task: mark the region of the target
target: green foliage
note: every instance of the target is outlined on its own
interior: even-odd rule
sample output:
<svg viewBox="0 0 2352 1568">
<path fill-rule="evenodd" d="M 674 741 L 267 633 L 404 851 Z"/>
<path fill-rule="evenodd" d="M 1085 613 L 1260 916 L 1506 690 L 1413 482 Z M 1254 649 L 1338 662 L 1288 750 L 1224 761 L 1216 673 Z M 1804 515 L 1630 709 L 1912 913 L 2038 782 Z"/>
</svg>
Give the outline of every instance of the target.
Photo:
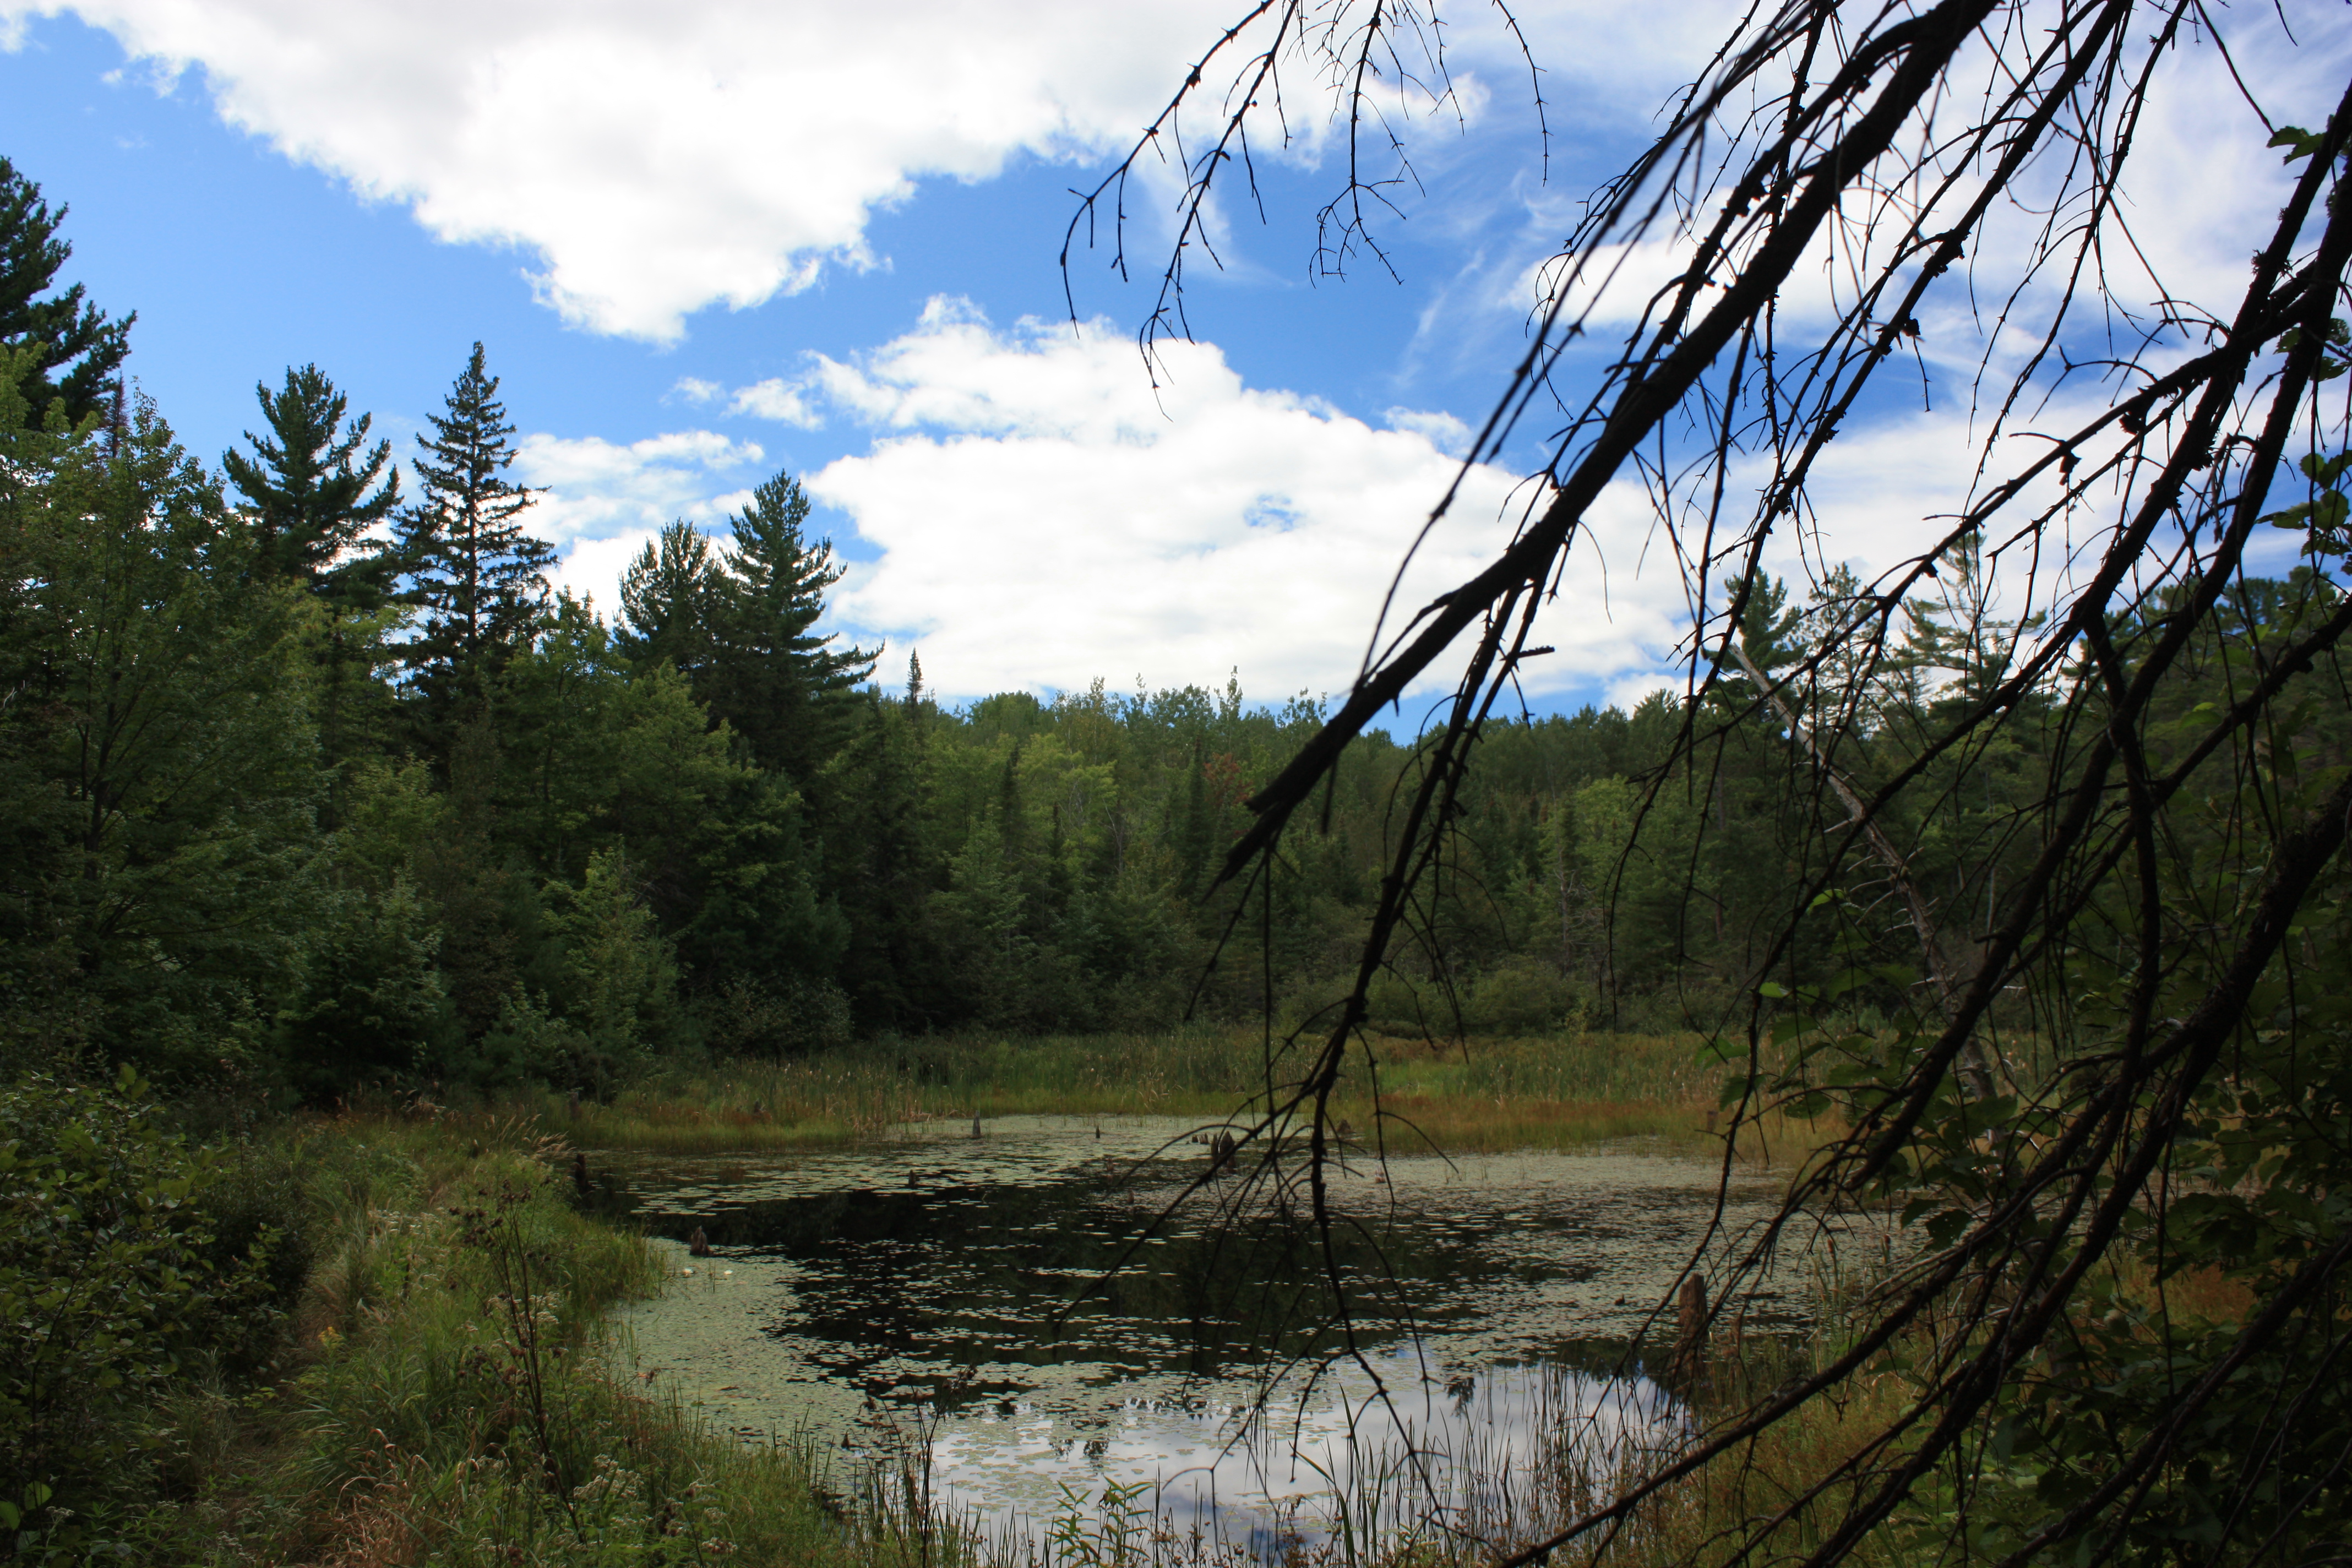
<svg viewBox="0 0 2352 1568">
<path fill-rule="evenodd" d="M 305 947 L 299 987 L 276 1017 L 271 1039 L 297 1091 L 320 1099 L 357 1083 L 382 1083 L 414 1078 L 456 1022 L 436 957 L 440 939 L 424 899 L 404 875 L 397 875 L 381 891 L 345 884 L 324 892 Z"/>
<path fill-rule="evenodd" d="M 16 696 L 0 720 L 0 782 L 13 826 L 5 841 L 0 969 L 18 1059 L 89 1049 L 180 1074 L 250 1059 L 261 1020 L 293 986 L 319 886 L 312 820 L 320 786 L 308 703 L 312 684 L 294 597 L 252 573 L 253 539 L 144 401 L 119 440 L 0 427 L 0 532 L 6 538 L 15 601 L 0 628 L 0 654 Z"/>
<path fill-rule="evenodd" d="M 2352 468 L 2352 451 L 2327 457 L 2311 453 L 2301 459 L 2300 469 L 2310 483 L 2311 499 L 2266 516 L 2264 521 L 2281 528 L 2305 531 L 2305 554 L 2337 558 L 2352 569 L 2352 505 L 2344 493 L 2343 483 L 2347 468 Z M 2345 325 L 2340 320 L 2334 324 L 2341 341 L 2346 341 Z"/>
<path fill-rule="evenodd" d="M 544 573 L 555 557 L 551 545 L 525 532 L 519 520 L 535 493 L 505 477 L 516 456 L 505 407 L 498 399 L 499 379 L 488 374 L 484 349 L 478 342 L 447 395 L 444 413 L 427 416 L 434 434 L 419 440 L 420 455 L 412 461 L 423 494 L 399 516 L 400 545 L 421 616 L 404 653 L 411 668 L 418 730 L 428 750 L 445 758 L 456 728 L 483 710 L 499 673 L 532 636 L 545 592 Z"/>
<path fill-rule="evenodd" d="M 807 538 L 808 499 L 795 479 L 781 473 L 755 489 L 751 505 L 730 519 L 731 544 L 716 553 L 701 532 L 681 521 L 669 526 L 634 562 L 623 577 L 617 648 L 641 671 L 666 664 L 687 677 L 696 697 L 740 737 L 749 757 L 764 769 L 808 787 L 842 744 L 857 711 L 850 692 L 874 669 L 875 655 L 856 648 L 834 648 L 835 635 L 815 633 L 827 590 L 844 574 L 830 541 Z"/>
<path fill-rule="evenodd" d="M 309 1363 L 278 1402 L 291 1453 L 270 1486 L 312 1505 L 252 1546 L 282 1561 L 311 1561 L 324 1555 L 322 1531 L 377 1543 L 395 1559 L 479 1565 L 624 1563 L 736 1555 L 755 1562 L 814 1562 L 851 1554 L 842 1523 L 819 1506 L 804 1455 L 752 1451 L 666 1401 L 625 1392 L 604 1319 L 613 1304 L 659 1289 L 660 1261 L 646 1243 L 574 1212 L 532 1140 L 509 1127 L 466 1150 L 467 1138 L 446 1127 L 396 1120 L 329 1125 L 301 1142 L 326 1233 L 303 1309 Z"/>
<path fill-rule="evenodd" d="M 0 1095 L 0 1528 L 15 1540 L 17 1555 L 76 1557 L 103 1543 L 113 1508 L 135 1490 L 154 1443 L 146 1422 L 152 1398 L 191 1357 L 237 1335 L 238 1326 L 265 1298 L 272 1233 L 266 1226 L 248 1229 L 236 1251 L 219 1247 L 205 1205 L 223 1175 L 217 1153 L 191 1148 L 159 1124 L 145 1085 L 126 1067 L 108 1090 L 70 1086 L 45 1077 L 22 1078 Z"/>
<path fill-rule="evenodd" d="M 540 637 L 509 672 L 500 710 L 507 741 L 495 786 L 499 835 L 551 887 L 574 885 L 596 855 L 625 847 L 646 904 L 704 991 L 716 991 L 735 975 L 816 979 L 827 976 L 845 940 L 838 917 L 818 891 L 801 796 L 785 780 L 739 759 L 729 731 L 714 727 L 683 676 L 667 663 L 635 670 L 616 656 L 607 629 L 575 602 L 564 598 Z"/>
<path fill-rule="evenodd" d="M 644 668 L 667 664 L 691 680 L 708 679 L 724 611 L 726 585 L 707 535 L 680 520 L 666 526 L 625 571 L 620 584 L 620 609 L 615 642 L 624 658 Z"/>
<path fill-rule="evenodd" d="M 348 400 L 314 364 L 287 371 L 283 387 L 275 394 L 259 383 L 255 390 L 269 436 L 247 435 L 252 456 L 232 450 L 223 455 L 223 473 L 244 500 L 255 536 L 255 570 L 299 582 L 340 608 L 364 611 L 380 605 L 397 562 L 386 552 L 363 547 L 365 531 L 390 515 L 398 502 L 398 469 L 386 472 L 392 451 L 387 440 L 362 452 L 373 418 L 364 413 L 345 428 Z"/>
<path fill-rule="evenodd" d="M 704 1041 L 714 1053 L 728 1057 L 797 1056 L 838 1049 L 850 1042 L 855 1023 L 847 996 L 830 980 L 793 980 L 776 986 L 754 975 L 733 975 L 696 1008 L 697 1023 Z"/>
<path fill-rule="evenodd" d="M 568 1013 L 583 1042 L 583 1058 L 576 1080 L 603 1087 L 656 1054 L 676 1047 L 686 1021 L 678 998 L 678 977 L 672 944 L 659 933 L 625 852 L 618 848 L 592 856 L 582 887 L 560 886 L 560 901 L 550 923 L 563 943 L 572 984 L 567 989 Z"/>
<path fill-rule="evenodd" d="M 118 389 L 118 369 L 128 353 L 127 334 L 136 314 L 113 322 L 86 300 L 79 283 L 58 289 L 56 278 L 72 249 L 57 233 L 68 211 L 63 205 L 52 210 L 41 198 L 40 187 L 0 156 L 0 349 L 16 350 L 21 356 L 8 368 L 7 385 L 23 401 L 13 412 L 0 411 L 0 428 L 21 424 L 42 427 L 52 413 L 66 429 L 93 416 Z"/>
</svg>

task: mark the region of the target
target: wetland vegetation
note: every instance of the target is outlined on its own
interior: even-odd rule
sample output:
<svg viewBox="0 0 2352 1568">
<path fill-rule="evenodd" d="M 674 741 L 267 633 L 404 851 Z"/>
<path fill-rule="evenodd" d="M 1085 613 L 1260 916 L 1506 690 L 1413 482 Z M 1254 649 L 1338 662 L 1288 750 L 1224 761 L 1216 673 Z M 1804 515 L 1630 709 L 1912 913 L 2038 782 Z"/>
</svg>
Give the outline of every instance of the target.
<svg viewBox="0 0 2352 1568">
<path fill-rule="evenodd" d="M 2056 210 L 2105 214 L 2138 119 L 2087 84 L 2146 80 L 2202 13 L 2117 0 L 2032 12 L 1950 0 L 1881 15 L 1795 0 L 1664 127 L 1658 157 L 1700 182 L 1679 205 L 1635 176 L 1595 198 L 1580 255 L 1663 240 L 1660 214 L 1711 214 L 1710 256 L 1654 296 L 1546 469 L 1552 487 L 1490 571 L 1425 607 L 1347 693 L 1252 707 L 1237 686 L 939 700 L 920 672 L 816 630 L 840 567 L 791 475 L 762 483 L 717 542 L 680 521 L 634 563 L 612 615 L 550 588 L 499 384 L 477 343 L 405 470 L 316 365 L 257 387 L 263 433 L 208 465 L 120 376 L 127 332 L 63 280 L 58 211 L 0 163 L 0 1552 L 29 1563 L 994 1564 L 1610 1563 L 2339 1563 L 2352 1480 L 2352 968 L 2348 363 L 2352 99 L 2319 131 L 2275 129 L 2294 181 L 2233 318 L 2152 328 L 2145 375 L 2078 408 L 2028 368 L 1980 405 L 2081 421 L 2028 444 L 1998 420 L 1952 530 L 1875 583 L 1834 562 L 1791 587 L 1765 548 L 1866 378 L 1945 319 L 1922 301 L 2058 126 L 2092 150 Z M 1058 1331 L 1004 1327 L 1092 1292 L 1116 1318 L 1097 1360 L 1158 1377 L 1174 1321 L 1375 1409 L 1414 1372 L 1511 1439 L 1447 1436 L 1473 1484 L 1400 1492 L 1386 1458 L 1347 1480 L 1304 1400 L 1277 1454 L 1332 1472 L 1323 1523 L 1197 1535 L 1105 1468 L 1017 1540 L 959 1517 L 955 1474 Z M 1685 681 L 1622 710 L 1512 711 L 1533 614 L 1585 513 L 1657 435 L 1657 493 L 1692 604 Z M 631 1350 L 691 1289 L 789 1338 L 799 1307 L 749 1302 L 751 1259 L 834 1315 L 837 1345 L 887 1332 L 845 1448 L 813 1426 L 744 1437 Z M 1547 1237 L 1607 1250 L 1567 1166 L 1680 1195 L 1608 1301 L 1552 1302 L 1606 1331 L 1450 1368 L 1403 1330 L 1601 1276 L 1510 1261 Z M 1810 349 L 1773 303 L 1829 224 L 1875 280 Z M 1289 51 L 1345 77 L 1346 6 L 1262 7 Z M 1531 401 L 1584 330 L 1551 313 L 1511 395 Z M 2042 242 L 2033 265 L 2081 279 L 2103 246 L 2098 216 Z M 2063 518 L 2071 577 L 2005 579 Z M 1461 686 L 1423 716 L 1403 708 L 1467 644 Z M 2072 347 L 2070 291 L 2026 337 Z M 1284 1407 L 1229 1399 L 1216 1419 L 1275 1428 Z M 2303 552 L 2262 575 L 2257 525 Z M 1507 1172 L 1483 1187 L 1425 1149 Z M 1722 136 L 1734 100 L 1778 107 Z M 1185 188 L 1198 217 L 1223 151 Z M 1935 103 L 2001 106 L 1957 126 Z"/>
<path fill-rule="evenodd" d="M 599 1102 L 542 1091 L 488 1100 L 473 1115 L 537 1114 L 577 1142 L 597 1147 L 688 1153 L 797 1147 L 869 1137 L 904 1124 L 1037 1115 L 1177 1116 L 1203 1125 L 1245 1115 L 1267 1087 L 1266 1039 L 1255 1029 L 1213 1026 L 1154 1035 L 898 1037 L 801 1058 L 739 1060 L 650 1073 Z M 1617 1033 L 1502 1037 L 1470 1042 L 1384 1041 L 1377 1111 L 1369 1080 L 1349 1074 L 1335 1104 L 1361 1143 L 1381 1130 L 1399 1152 L 1571 1148 L 1637 1137 L 1691 1151 L 1712 1147 L 1721 1073 L 1698 1036 Z M 1757 1147 L 1780 1133 L 1785 1118 L 1773 1117 Z"/>
</svg>

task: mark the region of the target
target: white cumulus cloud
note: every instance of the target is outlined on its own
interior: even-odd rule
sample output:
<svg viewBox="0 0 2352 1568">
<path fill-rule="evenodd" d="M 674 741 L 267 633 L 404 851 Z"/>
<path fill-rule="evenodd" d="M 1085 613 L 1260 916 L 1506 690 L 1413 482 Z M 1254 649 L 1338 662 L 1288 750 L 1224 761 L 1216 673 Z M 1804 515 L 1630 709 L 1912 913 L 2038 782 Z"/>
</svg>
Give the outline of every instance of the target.
<svg viewBox="0 0 2352 1568">
<path fill-rule="evenodd" d="M 165 80 L 195 70 L 226 121 L 376 199 L 402 202 L 441 239 L 520 247 L 541 297 L 572 321 L 595 331 L 669 342 L 691 312 L 717 302 L 743 308 L 814 282 L 826 265 L 867 266 L 870 216 L 907 198 L 924 176 L 986 180 L 1020 156 L 1095 158 L 1129 144 L 1235 15 L 1227 0 L 1103 5 L 1092 0 L 895 0 L 863 5 L 730 0 L 0 0 L 0 49 L 22 47 L 28 18 L 70 13 L 104 30 Z M 1693 68 L 1727 9 L 1717 0 L 1696 0 L 1697 26 L 1662 30 L 1602 0 L 1561 0 L 1526 11 L 1545 65 L 1623 114 Z M 1419 121 L 1429 136 L 1449 135 L 1493 95 L 1525 91 L 1526 65 L 1499 25 L 1450 30 L 1456 103 Z M 1327 73 L 1292 55 L 1284 85 L 1290 144 L 1269 127 L 1256 155 L 1313 159 L 1329 134 Z M 1223 78 L 1212 75 L 1202 113 L 1217 113 Z"/>
<path fill-rule="evenodd" d="M 1013 11 L 940 0 L 860 6 L 677 0 L 656 5 L 593 0 L 0 0 L 0 40 L 19 36 L 25 16 L 69 11 L 112 33 L 131 54 L 171 71 L 199 67 L 224 119 L 376 198 L 402 201 L 442 239 L 520 245 L 538 258 L 533 279 L 544 300 L 589 329 L 665 341 L 677 336 L 685 315 L 714 301 L 745 307 L 811 282 L 827 259 L 863 264 L 868 216 L 907 196 L 922 175 L 985 179 L 1018 153 L 1097 153 L 1137 133 L 1223 18 L 1222 0 L 1175 0 L 1143 7 L 1047 0 Z"/>
<path fill-rule="evenodd" d="M 809 429 L 821 427 L 823 416 L 803 386 L 782 378 L 772 378 L 739 389 L 731 398 L 730 412 L 771 419 Z"/>
<path fill-rule="evenodd" d="M 1431 508 L 1460 469 L 1432 436 L 1454 438 L 1459 422 L 1421 413 L 1411 428 L 1379 429 L 1297 394 L 1247 387 L 1213 344 L 1174 346 L 1156 394 L 1124 334 L 1096 325 L 1080 331 L 1031 321 L 998 330 L 961 302 L 934 301 L 918 329 L 851 363 L 821 359 L 802 384 L 804 395 L 875 427 L 871 451 L 836 460 L 805 479 L 813 497 L 848 516 L 878 559 L 858 564 L 834 596 L 835 619 L 866 639 L 919 648 L 929 678 L 950 694 L 1083 686 L 1095 677 L 1158 686 L 1219 682 L 1234 668 L 1252 693 L 1342 692 L 1353 679 L 1378 605 Z M 1675 636 L 1683 594 L 1670 573 L 1635 574 L 1647 514 L 1630 489 L 1606 498 L 1576 556 L 1564 613 L 1540 634 L 1561 652 L 1528 668 L 1538 689 L 1602 682 L 1653 668 Z M 1474 572 L 1507 538 L 1522 497 L 1512 475 L 1484 467 L 1466 475 L 1458 501 L 1414 558 L 1391 624 Z"/>
</svg>

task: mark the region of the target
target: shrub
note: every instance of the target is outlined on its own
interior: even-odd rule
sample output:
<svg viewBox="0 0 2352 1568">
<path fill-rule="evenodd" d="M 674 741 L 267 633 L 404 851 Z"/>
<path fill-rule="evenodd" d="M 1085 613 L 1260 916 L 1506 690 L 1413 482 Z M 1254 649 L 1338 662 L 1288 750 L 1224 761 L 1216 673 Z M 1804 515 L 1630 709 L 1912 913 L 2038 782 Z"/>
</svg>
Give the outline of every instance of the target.
<svg viewBox="0 0 2352 1568">
<path fill-rule="evenodd" d="M 849 998 L 832 981 L 793 978 L 773 986 L 756 977 L 736 976 L 698 1005 L 696 1012 L 705 1041 L 712 1051 L 728 1056 L 803 1056 L 838 1049 L 847 1044 L 853 1032 Z"/>
<path fill-rule="evenodd" d="M 1575 987 L 1549 965 L 1525 960 L 1510 960 L 1481 975 L 1471 988 L 1464 1011 L 1469 1030 L 1478 1033 L 1510 1034 L 1541 1033 L 1581 1026 L 1582 1010 Z"/>
<path fill-rule="evenodd" d="M 160 1387 L 262 1295 L 272 1231 L 257 1225 L 241 1256 L 223 1258 L 205 1199 L 221 1178 L 221 1156 L 161 1127 L 143 1083 L 126 1067 L 110 1089 L 98 1089 L 33 1076 L 0 1092 L 0 1526 L 15 1536 L 17 1554 L 74 1553 L 95 1544 L 110 1503 L 131 1493 L 153 1440 L 143 1421 Z"/>
</svg>

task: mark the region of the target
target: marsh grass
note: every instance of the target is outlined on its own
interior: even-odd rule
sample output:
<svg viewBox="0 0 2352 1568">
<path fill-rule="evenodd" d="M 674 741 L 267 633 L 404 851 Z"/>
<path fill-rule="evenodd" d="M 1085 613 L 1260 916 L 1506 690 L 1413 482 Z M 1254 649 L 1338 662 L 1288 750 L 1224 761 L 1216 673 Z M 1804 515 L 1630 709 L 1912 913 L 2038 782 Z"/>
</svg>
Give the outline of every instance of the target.
<svg viewBox="0 0 2352 1568">
<path fill-rule="evenodd" d="M 652 1076 L 597 1104 L 546 1094 L 525 1096 L 457 1116 L 460 1126 L 530 1116 L 581 1146 L 676 1153 L 745 1152 L 845 1143 L 883 1135 L 914 1122 L 1018 1115 L 1168 1115 L 1213 1121 L 1252 1109 L 1295 1079 L 1296 1068 L 1278 1056 L 1269 1066 L 1263 1037 L 1250 1030 L 1201 1028 L 1160 1034 L 1018 1037 L 985 1035 L 885 1038 L 812 1058 L 725 1062 Z M 1722 1068 L 1699 1061 L 1696 1036 L 1591 1033 L 1433 1044 L 1389 1037 L 1371 1041 L 1388 1146 L 1395 1152 L 1568 1149 L 1636 1138 L 1697 1153 L 1721 1147 L 1710 1124 Z M 1770 1116 L 1741 1150 L 1751 1160 L 1813 1147 L 1830 1129 Z M 1375 1074 L 1358 1057 L 1339 1086 L 1336 1113 L 1360 1130 L 1373 1127 Z"/>
<path fill-rule="evenodd" d="M 878 1461 L 833 1461 L 807 1439 L 745 1443 L 629 1374 L 606 1324 L 610 1306 L 658 1288 L 663 1265 L 646 1244 L 572 1206 L 566 1145 L 520 1116 L 454 1115 L 415 1104 L 404 1110 L 299 1122 L 282 1132 L 277 1156 L 300 1171 L 313 1259 L 275 1380 L 243 1391 L 192 1375 L 157 1413 L 170 1498 L 147 1535 L 153 1561 L 215 1563 L 305 1563 L 341 1568 L 715 1562 L 939 1568 L 1036 1562 L 1042 1552 L 1097 1568 L 1241 1568 L 1258 1555 L 1236 1544 L 1076 1507 L 1047 1539 L 992 1542 L 942 1510 L 927 1481 L 928 1442 L 877 1446 Z M 1819 1406 L 1664 1495 L 1612 1543 L 1603 1560 L 1638 1565 L 1722 1561 L 1736 1524 L 1802 1490 L 1874 1430 L 1895 1390 L 1870 1385 L 1841 1406 Z M 1475 1529 L 1384 1530 L 1410 1500 L 1372 1490 L 1348 1500 L 1352 1527 L 1313 1546 L 1295 1539 L 1279 1553 L 1291 1564 L 1469 1564 L 1505 1542 L 1531 1539 L 1611 1485 L 1638 1455 L 1612 1468 L 1562 1439 L 1515 1471 L 1489 1465 Z M 1634 1135 L 1685 1105 L 1529 1100 L 1533 1112 L 1487 1135 L 1529 1139 L 1570 1124 L 1604 1138 Z M 1455 1091 L 1393 1100 L 1448 1129 L 1490 1114 L 1463 1091 L 1460 1063 L 1437 1063 Z M 1745 1367 L 1732 1349 L 1715 1373 L 1724 1398 L 1786 1368 Z M 1063 1045 L 1064 1060 L 1113 1065 L 1116 1056 L 1084 1042 Z M 774 1081 L 717 1078 L 704 1090 L 773 1092 Z M 1548 1065 L 1532 1048 L 1514 1069 L 1532 1077 Z M 1204 1079 L 1219 1058 L 1204 1049 L 1189 1063 Z"/>
<path fill-rule="evenodd" d="M 300 1121 L 279 1134 L 301 1173 L 306 1212 L 288 1220 L 313 1227 L 312 1267 L 273 1378 L 240 1391 L 199 1374 L 183 1380 L 156 1413 L 165 1497 L 137 1533 L 152 1561 L 215 1563 L 306 1563 L 338 1568 L 713 1562 L 907 1565 L 914 1533 L 872 1500 L 884 1493 L 834 1479 L 810 1444 L 790 1440 L 749 1447 L 621 1371 L 606 1310 L 659 1288 L 664 1265 L 645 1241 L 573 1210 L 561 1170 L 567 1146 L 514 1118 L 456 1120 L 414 1111 Z M 925 1562 L 951 1564 L 954 1552 L 929 1542 Z"/>
</svg>

